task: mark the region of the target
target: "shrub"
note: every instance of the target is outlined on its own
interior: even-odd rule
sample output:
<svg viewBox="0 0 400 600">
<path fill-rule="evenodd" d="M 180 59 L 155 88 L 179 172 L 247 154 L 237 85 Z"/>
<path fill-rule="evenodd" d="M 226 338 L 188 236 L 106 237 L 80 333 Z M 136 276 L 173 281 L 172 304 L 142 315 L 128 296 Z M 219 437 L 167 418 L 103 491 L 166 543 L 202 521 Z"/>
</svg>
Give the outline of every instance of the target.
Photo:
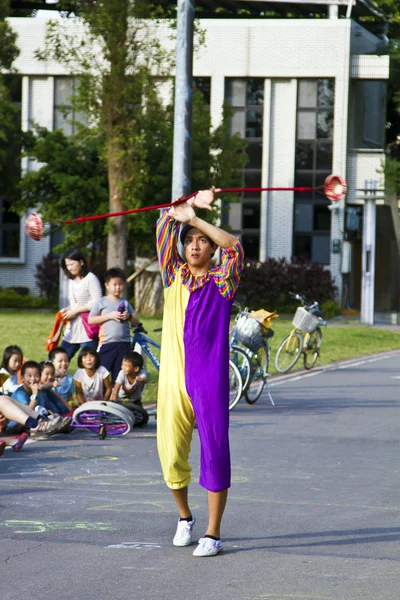
<svg viewBox="0 0 400 600">
<path fill-rule="evenodd" d="M 40 290 L 42 296 L 46 297 L 52 301 L 56 301 L 59 293 L 59 260 L 55 255 L 50 252 L 49 254 L 45 255 L 40 263 L 36 265 L 35 279 L 36 283 Z"/>
<path fill-rule="evenodd" d="M 31 295 L 21 295 L 11 288 L 0 289 L 0 308 L 24 309 L 25 308 L 57 308 L 57 303 L 51 301 L 46 297 L 33 298 Z"/>
<path fill-rule="evenodd" d="M 241 303 L 253 309 L 262 307 L 281 310 L 285 307 L 293 306 L 293 299 L 289 297 L 289 292 L 294 292 L 305 295 L 309 301 L 317 301 L 321 304 L 328 300 L 334 301 L 337 290 L 330 271 L 320 264 L 296 258 L 292 258 L 290 262 L 284 258 L 277 259 L 268 258 L 267 262 L 247 261 L 238 290 L 238 299 Z"/>
<path fill-rule="evenodd" d="M 328 301 L 323 302 L 321 306 L 321 309 L 323 313 L 323 315 L 326 319 L 330 319 L 340 314 L 341 313 L 341 309 L 340 307 L 335 301 L 331 300 L 326 300 Z"/>
</svg>

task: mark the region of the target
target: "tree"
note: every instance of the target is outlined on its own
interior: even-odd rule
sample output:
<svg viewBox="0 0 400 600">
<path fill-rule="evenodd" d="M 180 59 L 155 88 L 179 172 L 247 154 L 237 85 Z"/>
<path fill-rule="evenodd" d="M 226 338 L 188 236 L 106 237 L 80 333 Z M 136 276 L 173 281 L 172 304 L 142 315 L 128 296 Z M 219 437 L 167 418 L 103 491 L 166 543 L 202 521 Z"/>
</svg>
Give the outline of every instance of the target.
<svg viewBox="0 0 400 600">
<path fill-rule="evenodd" d="M 22 213 L 34 206 L 39 210 L 45 222 L 62 225 L 65 220 L 88 214 L 89 207 L 91 213 L 100 214 L 107 212 L 108 206 L 108 186 L 107 169 L 104 159 L 104 134 L 97 128 L 89 128 L 81 126 L 75 135 L 67 136 L 60 130 L 50 132 L 44 128 L 37 127 L 24 135 L 25 153 L 43 165 L 40 169 L 27 172 L 20 183 L 21 196 L 14 204 L 14 209 Z M 62 245 L 55 249 L 61 252 L 74 247 L 85 247 L 89 250 L 91 266 L 100 262 L 106 251 L 106 220 L 98 220 L 65 227 L 66 236 Z"/>
<path fill-rule="evenodd" d="M 78 92 L 75 101 L 76 106 L 84 109 L 89 114 L 89 120 L 100 128 L 104 136 L 107 161 L 109 202 L 110 213 L 141 206 L 145 176 L 146 144 L 141 126 L 149 99 L 153 96 L 156 84 L 154 75 L 163 75 L 170 69 L 170 58 L 161 46 L 155 31 L 156 20 L 144 18 L 154 16 L 151 5 L 141 0 L 104 0 L 100 3 L 93 0 L 68 2 L 68 6 L 79 16 L 84 31 L 77 35 L 75 17 L 66 17 L 63 24 L 52 23 L 48 30 L 45 49 L 37 54 L 44 59 L 52 58 L 62 63 L 78 78 Z M 127 256 L 127 217 L 117 217 L 107 224 L 108 236 L 107 265 L 125 267 Z"/>
<path fill-rule="evenodd" d="M 25 153 L 42 165 L 39 169 L 26 173 L 21 182 L 21 197 L 14 203 L 14 210 L 24 212 L 34 205 L 41 213 L 44 221 L 57 224 L 89 213 L 100 214 L 108 212 L 108 183 L 104 133 L 100 127 L 87 127 L 80 125 L 75 135 L 67 136 L 60 130 L 50 132 L 44 128 L 36 127 L 24 136 Z M 201 92 L 195 91 L 193 97 L 193 190 L 204 188 L 214 183 L 222 187 L 239 186 L 241 181 L 241 168 L 247 159 L 244 149 L 246 142 L 237 135 L 229 137 L 229 109 L 225 106 L 223 124 L 214 131 L 210 131 L 210 115 Z M 141 200 L 143 206 L 169 203 L 172 180 L 173 104 L 164 107 L 158 95 L 154 92 L 148 99 L 147 110 L 141 115 L 139 123 L 144 138 L 143 185 Z M 106 250 L 107 223 L 104 219 L 65 226 L 65 241 L 55 249 L 60 252 L 74 246 L 89 248 L 91 264 L 99 263 Z M 148 232 L 154 232 L 158 211 L 138 213 L 128 219 L 128 258 L 134 259 L 135 255 L 150 256 L 154 254 L 154 236 Z M 212 218 L 213 212 L 204 216 Z"/>
<path fill-rule="evenodd" d="M 17 185 L 19 178 L 20 171 L 18 158 L 20 150 L 20 115 L 19 110 L 12 101 L 10 90 L 7 84 L 10 78 L 5 77 L 2 72 L 12 70 L 12 64 L 18 55 L 19 51 L 16 45 L 16 35 L 11 28 L 6 20 L 10 12 L 9 0 L 0 0 L 0 196 L 7 197 L 7 201 L 11 202 L 16 196 Z"/>
</svg>

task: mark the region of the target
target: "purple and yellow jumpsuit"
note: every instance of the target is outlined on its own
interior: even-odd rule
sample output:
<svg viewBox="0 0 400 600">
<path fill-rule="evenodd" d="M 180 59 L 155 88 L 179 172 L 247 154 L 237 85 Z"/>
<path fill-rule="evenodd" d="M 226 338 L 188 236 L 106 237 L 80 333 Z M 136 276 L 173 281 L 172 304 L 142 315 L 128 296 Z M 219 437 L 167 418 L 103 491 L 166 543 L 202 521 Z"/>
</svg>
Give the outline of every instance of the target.
<svg viewBox="0 0 400 600">
<path fill-rule="evenodd" d="M 191 467 L 188 461 L 194 423 L 196 419 L 200 440 L 200 485 L 210 491 L 217 492 L 230 487 L 230 456 L 228 430 L 229 426 L 229 328 L 231 309 L 243 266 L 243 248 L 239 239 L 233 247 L 222 250 L 221 264 L 209 270 L 205 275 L 196 277 L 191 274 L 187 264 L 179 255 L 177 246 L 179 237 L 180 223 L 165 213 L 157 222 L 157 246 L 159 262 L 164 289 L 164 312 L 157 410 L 157 435 L 158 451 L 165 481 L 171 489 L 184 489 L 191 481 Z"/>
</svg>

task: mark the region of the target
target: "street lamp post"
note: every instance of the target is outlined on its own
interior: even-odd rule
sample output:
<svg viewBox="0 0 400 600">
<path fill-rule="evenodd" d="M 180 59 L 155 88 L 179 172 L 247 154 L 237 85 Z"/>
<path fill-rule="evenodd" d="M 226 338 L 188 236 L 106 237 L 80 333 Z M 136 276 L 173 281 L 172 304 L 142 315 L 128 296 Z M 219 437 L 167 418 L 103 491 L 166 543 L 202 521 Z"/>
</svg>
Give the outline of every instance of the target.
<svg viewBox="0 0 400 600">
<path fill-rule="evenodd" d="M 376 206 L 377 180 L 365 180 L 365 187 L 364 210 L 363 227 L 362 250 L 362 287 L 361 310 L 361 322 L 371 325 L 374 325 L 374 304 L 375 282 L 376 224 Z"/>
</svg>

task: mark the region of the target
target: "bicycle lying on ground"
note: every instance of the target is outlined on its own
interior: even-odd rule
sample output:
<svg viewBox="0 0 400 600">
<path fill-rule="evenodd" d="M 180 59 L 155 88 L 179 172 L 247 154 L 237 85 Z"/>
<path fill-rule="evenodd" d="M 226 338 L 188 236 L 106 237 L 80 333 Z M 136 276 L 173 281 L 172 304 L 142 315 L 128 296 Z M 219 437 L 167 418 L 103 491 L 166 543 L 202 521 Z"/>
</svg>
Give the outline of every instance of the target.
<svg viewBox="0 0 400 600">
<path fill-rule="evenodd" d="M 131 411 L 124 407 L 113 402 L 95 401 L 90 401 L 81 405 L 74 411 L 71 426 L 77 429 L 85 429 L 98 434 L 100 439 L 105 439 L 107 435 L 125 435 L 130 432 L 135 422 L 135 417 Z"/>
<path fill-rule="evenodd" d="M 239 304 L 235 303 L 236 306 L 240 311 L 236 317 L 235 324 L 231 332 L 230 343 L 230 355 L 231 361 L 238 369 L 242 379 L 243 388 L 242 393 L 249 404 L 254 404 L 259 398 L 266 384 L 268 397 L 272 405 L 275 405 L 268 386 L 268 379 L 269 375 L 268 371 L 270 360 L 270 347 L 268 341 L 274 334 L 273 330 L 262 325 L 247 309 L 242 310 Z M 236 405 L 240 398 L 236 403 L 232 408 Z"/>
<path fill-rule="evenodd" d="M 322 319 L 322 313 L 317 302 L 307 305 L 305 296 L 293 293 L 288 294 L 302 303 L 302 306 L 297 309 L 292 322 L 294 327 L 288 336 L 283 339 L 277 350 L 275 358 L 275 367 L 278 372 L 283 373 L 289 372 L 294 366 L 303 352 L 304 368 L 308 370 L 312 368 L 320 356 L 320 349 L 323 337 L 321 326 L 327 326 L 327 321 Z"/>
</svg>

